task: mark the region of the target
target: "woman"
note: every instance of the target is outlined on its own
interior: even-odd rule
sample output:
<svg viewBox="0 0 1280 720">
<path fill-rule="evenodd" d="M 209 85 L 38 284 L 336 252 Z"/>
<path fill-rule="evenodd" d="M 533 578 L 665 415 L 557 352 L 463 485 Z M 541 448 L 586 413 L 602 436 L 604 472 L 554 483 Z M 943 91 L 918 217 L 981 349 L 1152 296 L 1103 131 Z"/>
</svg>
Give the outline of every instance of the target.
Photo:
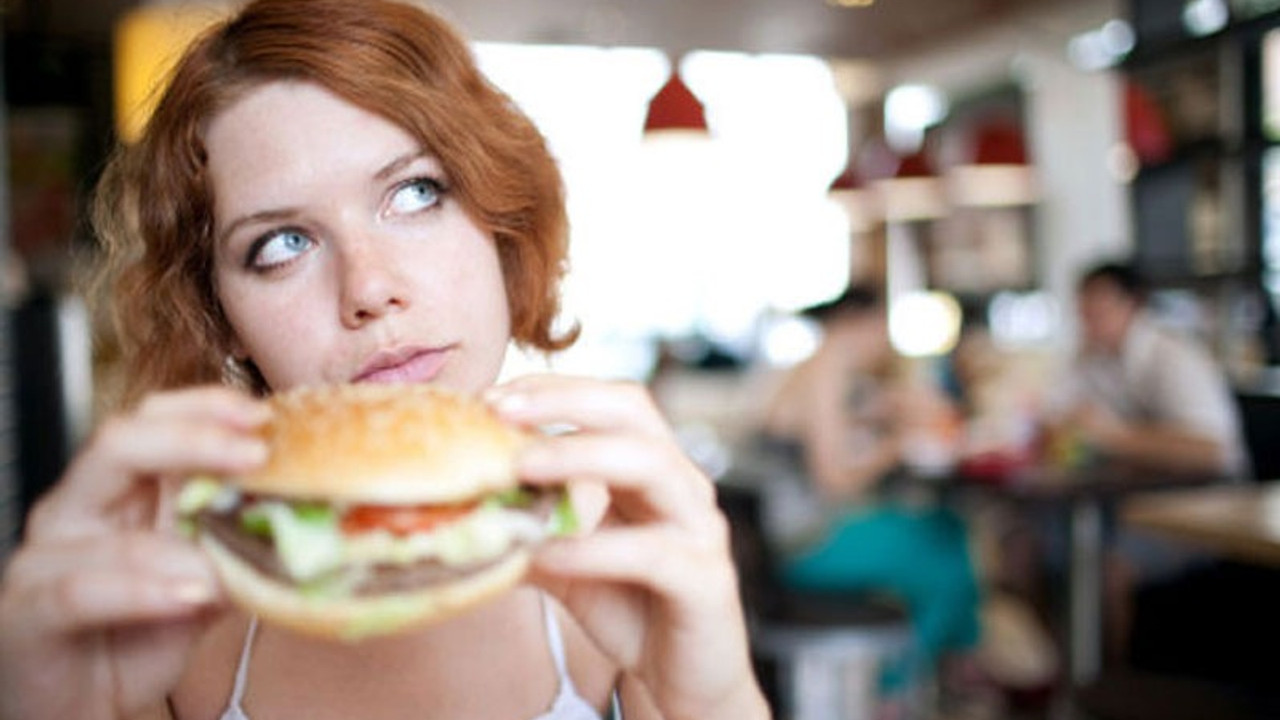
<svg viewBox="0 0 1280 720">
<path fill-rule="evenodd" d="M 963 653 L 975 645 L 979 635 L 978 609 L 980 594 L 964 528 L 959 518 L 940 508 L 892 502 L 878 492 L 877 485 L 904 461 L 904 447 L 946 420 L 952 409 L 930 388 L 904 377 L 889 339 L 884 307 L 877 289 L 855 285 L 835 299 L 805 311 L 822 325 L 823 340 L 813 355 L 789 373 L 769 408 L 759 445 L 773 473 L 764 487 L 771 507 L 772 535 L 783 551 L 782 579 L 794 587 L 821 591 L 890 593 L 906 604 L 918 646 L 902 670 L 928 672 L 945 653 Z"/>
<path fill-rule="evenodd" d="M 725 529 L 710 482 L 684 457 L 647 395 L 631 385 L 538 376 L 493 387 L 509 340 L 546 351 L 568 345 L 574 334 L 553 331 L 567 233 L 560 180 L 542 139 L 530 122 L 479 74 L 465 44 L 429 12 L 383 0 L 260 0 L 198 41 L 181 61 L 142 139 L 116 156 L 102 181 L 95 218 L 108 252 L 127 373 L 127 409 L 104 422 L 30 518 L 28 537 L 10 562 L 0 593 L 0 718 L 62 718 L 588 718 L 619 704 L 626 717 L 761 718 L 768 713 L 752 675 Z M 381 381 L 423 382 L 484 395 L 504 418 L 529 427 L 554 424 L 578 429 L 534 444 L 519 461 L 523 482 L 548 484 L 582 479 L 577 496 L 600 501 L 596 531 L 541 550 L 529 584 L 456 619 L 404 636 L 352 645 L 327 644 L 252 621 L 228 607 L 204 557 L 167 529 L 173 483 L 195 472 L 237 473 L 261 464 L 266 450 L 252 432 L 266 420 L 259 396 L 303 384 Z"/>
</svg>

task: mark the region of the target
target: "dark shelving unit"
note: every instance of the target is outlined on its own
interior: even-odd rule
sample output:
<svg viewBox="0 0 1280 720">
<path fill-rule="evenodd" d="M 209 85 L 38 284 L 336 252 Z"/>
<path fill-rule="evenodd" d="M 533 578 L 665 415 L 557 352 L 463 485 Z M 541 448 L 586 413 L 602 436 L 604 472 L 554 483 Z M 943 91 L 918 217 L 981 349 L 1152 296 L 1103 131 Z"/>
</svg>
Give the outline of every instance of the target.
<svg viewBox="0 0 1280 720">
<path fill-rule="evenodd" d="M 1280 3 L 1267 0 L 1234 0 L 1229 4 L 1230 18 L 1225 26 L 1208 35 L 1195 36 L 1183 24 L 1184 3 L 1167 0 L 1130 0 L 1129 12 L 1137 43 L 1121 67 L 1126 82 L 1136 86 L 1159 107 L 1169 142 L 1165 153 L 1145 158 L 1131 184 L 1136 262 L 1159 291 L 1192 294 L 1203 302 L 1209 336 L 1205 338 L 1229 361 L 1239 359 L 1240 337 L 1253 337 L 1262 360 L 1269 365 L 1280 364 L 1280 322 L 1276 321 L 1280 298 L 1267 282 L 1280 268 L 1269 266 L 1267 252 L 1266 157 L 1280 139 L 1268 136 L 1263 119 L 1266 100 L 1264 46 L 1269 33 L 1280 27 Z"/>
</svg>

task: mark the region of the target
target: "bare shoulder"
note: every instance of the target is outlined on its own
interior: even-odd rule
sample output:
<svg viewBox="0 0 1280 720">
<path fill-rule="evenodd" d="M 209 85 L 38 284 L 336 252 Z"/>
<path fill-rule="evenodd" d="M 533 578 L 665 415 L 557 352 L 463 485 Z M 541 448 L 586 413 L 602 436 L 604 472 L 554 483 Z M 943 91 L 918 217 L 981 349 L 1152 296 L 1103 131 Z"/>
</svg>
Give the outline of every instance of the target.
<svg viewBox="0 0 1280 720">
<path fill-rule="evenodd" d="M 247 635 L 249 624 L 248 616 L 232 611 L 214 622 L 197 642 L 189 658 L 188 665 L 178 686 L 171 697 L 179 719 L 219 717 L 225 709 L 230 697 L 240 653 Z"/>
</svg>

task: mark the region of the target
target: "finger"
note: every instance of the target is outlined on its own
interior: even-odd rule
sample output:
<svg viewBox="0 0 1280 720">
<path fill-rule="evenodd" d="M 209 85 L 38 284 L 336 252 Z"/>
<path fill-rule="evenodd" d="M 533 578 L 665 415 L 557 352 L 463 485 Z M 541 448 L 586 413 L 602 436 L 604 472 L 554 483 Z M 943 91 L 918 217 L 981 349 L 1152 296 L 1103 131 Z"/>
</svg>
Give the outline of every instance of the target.
<svg viewBox="0 0 1280 720">
<path fill-rule="evenodd" d="M 33 633 L 69 633 L 112 626 L 193 616 L 222 601 L 222 593 L 211 567 L 196 549 L 166 540 L 138 535 L 113 542 L 84 542 L 25 549 L 14 557 L 5 582 L 12 589 L 5 597 L 13 601 L 6 610 L 7 619 L 21 624 Z"/>
<path fill-rule="evenodd" d="M 718 539 L 717 531 L 698 535 L 679 531 L 669 526 L 625 526 L 601 531 L 585 537 L 556 541 L 543 545 L 533 557 L 537 571 L 555 577 L 629 583 L 648 587 L 668 598 L 692 592 L 696 594 L 721 582 L 732 582 L 732 563 L 728 561 L 727 540 Z"/>
<path fill-rule="evenodd" d="M 270 407 L 263 401 L 239 391 L 221 385 L 209 385 L 199 387 L 153 394 L 144 399 L 137 409 L 138 416 L 174 420 L 204 420 L 243 430 L 253 430 L 265 424 L 271 417 Z"/>
<path fill-rule="evenodd" d="M 579 538 L 549 542 L 541 546 L 533 557 L 535 570 L 555 578 L 629 583 L 653 587 L 664 594 L 680 586 L 680 579 L 674 534 L 662 526 L 626 526 Z"/>
<path fill-rule="evenodd" d="M 518 460 L 517 472 L 523 480 L 536 484 L 565 482 L 570 479 L 587 479 L 602 482 L 609 487 L 617 509 L 632 516 L 642 507 L 648 513 L 687 524 L 695 523 L 714 504 L 714 490 L 710 482 L 674 444 L 654 442 L 644 437 L 612 435 L 572 434 L 544 439 L 526 449 Z"/>
<path fill-rule="evenodd" d="M 76 575 L 66 576 L 53 584 L 39 586 L 18 602 L 31 609 L 29 631 L 39 633 L 71 634 L 117 626 L 162 622 L 186 618 L 194 619 L 223 600 L 215 586 L 187 579 L 161 578 L 135 579 L 97 569 L 89 569 Z"/>
<path fill-rule="evenodd" d="M 608 431 L 628 429 L 654 435 L 670 435 L 667 426 L 647 390 L 637 383 L 546 374 L 525 376 L 487 391 L 485 397 L 503 419 L 528 427 L 569 426 L 585 430 Z"/>
<path fill-rule="evenodd" d="M 46 532 L 79 534 L 100 524 L 104 512 L 128 495 L 139 480 L 150 480 L 167 475 L 185 476 L 196 473 L 230 475 L 250 471 L 266 460 L 266 443 L 259 437 L 224 425 L 193 419 L 180 422 L 163 419 L 130 416 L 110 419 L 100 427 L 83 452 L 76 458 L 63 480 L 40 506 L 31 523 L 32 531 L 40 535 Z"/>
<path fill-rule="evenodd" d="M 582 479 L 573 479 L 566 484 L 572 509 L 577 520 L 577 534 L 586 534 L 596 529 L 604 519 L 611 503 L 611 495 L 607 485 L 602 482 Z"/>
<path fill-rule="evenodd" d="M 152 418 L 139 418 L 108 431 L 109 435 L 102 439 L 106 469 L 132 474 L 162 475 L 198 472 L 233 473 L 249 471 L 267 460 L 266 442 L 258 435 L 202 419 L 175 421 Z"/>
<path fill-rule="evenodd" d="M 6 581 L 24 586 L 55 582 L 59 577 L 75 574 L 89 568 L 103 569 L 126 576 L 141 579 L 151 576 L 176 580 L 190 580 L 216 585 L 216 577 L 211 564 L 202 551 L 186 540 L 161 533 L 138 531 L 104 536 L 86 537 L 54 542 L 29 543 L 13 556 L 7 570 Z"/>
</svg>

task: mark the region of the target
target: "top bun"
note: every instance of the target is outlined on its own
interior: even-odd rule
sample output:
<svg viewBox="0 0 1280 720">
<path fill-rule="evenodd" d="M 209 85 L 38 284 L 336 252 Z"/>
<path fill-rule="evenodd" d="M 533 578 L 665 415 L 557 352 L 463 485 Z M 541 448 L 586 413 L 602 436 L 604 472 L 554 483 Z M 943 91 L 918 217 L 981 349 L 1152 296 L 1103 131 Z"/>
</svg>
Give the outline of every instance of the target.
<svg viewBox="0 0 1280 720">
<path fill-rule="evenodd" d="M 503 422 L 479 399 L 423 385 L 364 384 L 302 387 L 269 398 L 274 413 L 264 432 L 270 457 L 257 474 L 236 479 L 243 490 L 289 497 L 390 505 L 456 502 L 516 485 L 514 457 L 528 436 Z"/>
</svg>

